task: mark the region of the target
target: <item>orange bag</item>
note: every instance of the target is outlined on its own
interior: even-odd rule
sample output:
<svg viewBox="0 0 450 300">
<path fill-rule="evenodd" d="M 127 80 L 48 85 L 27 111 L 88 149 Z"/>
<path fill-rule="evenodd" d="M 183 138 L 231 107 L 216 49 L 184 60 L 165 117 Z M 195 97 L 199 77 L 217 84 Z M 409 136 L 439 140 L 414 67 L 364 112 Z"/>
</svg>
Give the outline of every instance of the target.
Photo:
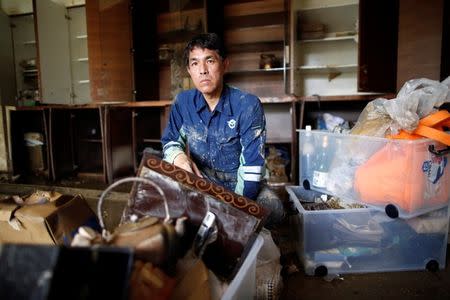
<svg viewBox="0 0 450 300">
<path fill-rule="evenodd" d="M 437 155 L 429 151 L 429 146 L 439 143 L 431 143 L 427 140 L 419 141 L 418 138 L 428 137 L 450 146 L 450 135 L 443 131 L 443 126 L 450 126 L 450 114 L 446 111 L 441 111 L 420 120 L 419 125 L 413 133 L 401 132 L 395 136 L 391 136 L 387 144 L 356 170 L 354 186 L 361 202 L 378 206 L 392 204 L 409 214 L 417 213 L 422 209 L 443 206 L 448 202 L 449 194 L 450 179 L 447 155 Z M 406 142 L 404 139 L 415 140 Z M 401 138 L 403 141 L 396 140 Z"/>
</svg>

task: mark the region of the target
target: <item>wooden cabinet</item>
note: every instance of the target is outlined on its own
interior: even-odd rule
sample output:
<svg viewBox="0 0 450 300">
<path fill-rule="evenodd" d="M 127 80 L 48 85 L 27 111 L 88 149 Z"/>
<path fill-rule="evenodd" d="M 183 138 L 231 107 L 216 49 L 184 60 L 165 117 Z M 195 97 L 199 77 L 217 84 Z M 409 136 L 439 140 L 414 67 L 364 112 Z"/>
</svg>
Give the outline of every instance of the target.
<svg viewBox="0 0 450 300">
<path fill-rule="evenodd" d="M 318 1 L 294 0 L 291 6 L 291 23 L 290 42 L 291 46 L 290 91 L 297 96 L 316 96 L 355 95 L 370 92 L 395 92 L 396 86 L 398 7 L 398 1 L 388 1 L 344 0 L 324 0 Z"/>
<path fill-rule="evenodd" d="M 396 92 L 397 62 L 398 1 L 332 0 L 309 1 L 305 0 L 293 0 L 290 5 L 289 56 L 288 63 L 289 73 L 286 81 L 289 92 L 297 96 L 295 128 L 304 128 L 306 124 L 317 128 L 318 121 L 327 113 L 340 117 L 352 123 L 356 121 L 360 113 L 368 102 L 378 97 L 392 98 Z M 294 147 L 298 154 L 298 137 L 295 133 Z M 294 165 L 296 175 L 297 165 Z"/>
<path fill-rule="evenodd" d="M 223 35 L 225 44 L 227 48 L 230 61 L 229 71 L 225 75 L 225 83 L 237 87 L 244 91 L 257 95 L 263 103 L 266 119 L 267 138 L 266 149 L 266 155 L 268 171 L 266 175 L 270 183 L 282 183 L 291 182 L 294 177 L 292 163 L 296 161 L 293 146 L 294 133 L 293 120 L 293 102 L 295 98 L 286 93 L 285 87 L 287 72 L 285 52 L 287 39 L 288 28 L 286 4 L 284 0 L 252 1 L 236 1 L 230 0 L 224 2 L 223 15 Z"/>
<path fill-rule="evenodd" d="M 262 99 L 271 98 L 282 99 L 285 95 L 284 78 L 285 74 L 284 61 L 284 51 L 286 31 L 285 20 L 286 14 L 284 0 L 271 0 L 269 1 L 226 1 L 224 8 L 224 41 L 228 50 L 231 63 L 225 79 L 227 83 L 254 94 Z"/>
<path fill-rule="evenodd" d="M 93 101 L 101 102 L 104 101 L 132 101 L 134 97 L 132 51 L 132 29 L 130 13 L 130 0 L 108 1 L 93 0 L 91 1 L 86 1 L 86 9 L 87 31 L 89 62 L 89 73 L 91 89 L 91 97 Z"/>
<path fill-rule="evenodd" d="M 90 83 L 88 71 L 89 59 L 88 61 L 85 9 L 84 5 L 78 6 L 68 6 L 64 3 L 47 0 L 34 0 L 35 6 L 36 25 L 38 56 L 40 94 L 41 102 L 48 104 L 66 104 L 73 105 L 89 103 L 91 101 L 89 83 Z"/>
<path fill-rule="evenodd" d="M 94 182 L 111 183 L 120 178 L 135 175 L 144 151 L 149 151 L 155 154 L 161 154 L 161 135 L 165 127 L 170 108 L 171 101 L 149 101 L 145 102 L 134 102 L 112 105 L 100 105 L 70 106 L 54 105 L 23 108 L 9 107 L 8 112 L 10 144 L 13 175 L 25 182 L 61 181 L 71 180 L 77 182 L 89 183 Z"/>
<path fill-rule="evenodd" d="M 53 107 L 49 108 L 50 114 L 50 140 L 52 159 L 53 175 L 53 179 L 58 180 L 77 177 L 88 181 L 107 182 L 106 149 L 105 129 L 104 120 L 104 108 L 100 106 L 77 107 Z"/>
<path fill-rule="evenodd" d="M 168 115 L 171 101 L 146 101 L 144 102 L 136 102 L 109 106 L 105 106 L 105 134 L 107 149 L 106 153 L 108 181 L 112 182 L 117 179 L 126 176 L 131 176 L 137 172 L 144 151 L 150 151 L 154 154 L 162 155 L 161 150 L 161 136 L 166 124 L 166 119 Z"/>
<path fill-rule="evenodd" d="M 9 107 L 8 110 L 10 145 L 10 153 L 12 164 L 12 176 L 21 182 L 34 181 L 37 179 L 42 183 L 52 178 L 51 171 L 51 153 L 48 123 L 48 111 L 41 107 L 19 109 L 21 108 Z"/>
<path fill-rule="evenodd" d="M 26 14 L 11 16 L 10 18 L 13 46 L 16 82 L 16 91 L 17 99 L 21 104 L 26 102 L 26 100 L 35 100 L 35 98 L 39 98 L 38 83 L 37 54 L 35 30 L 34 21 L 35 19 L 32 13 Z"/>
</svg>

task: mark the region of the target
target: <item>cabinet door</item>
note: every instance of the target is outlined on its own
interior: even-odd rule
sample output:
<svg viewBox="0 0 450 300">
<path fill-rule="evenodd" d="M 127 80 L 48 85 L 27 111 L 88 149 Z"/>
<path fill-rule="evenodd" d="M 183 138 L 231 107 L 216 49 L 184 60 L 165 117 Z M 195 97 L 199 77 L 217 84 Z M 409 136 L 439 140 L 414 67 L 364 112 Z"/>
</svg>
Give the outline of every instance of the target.
<svg viewBox="0 0 450 300">
<path fill-rule="evenodd" d="M 0 44 L 2 45 L 0 48 L 0 67 L 2 71 L 0 73 L 0 104 L 6 105 L 14 103 L 15 87 L 14 69 L 13 48 L 11 36 L 11 31 L 8 16 L 0 10 Z"/>
<path fill-rule="evenodd" d="M 11 140 L 10 149 L 11 154 L 13 175 L 19 175 L 23 182 L 39 178 L 51 179 L 51 173 L 49 170 L 51 163 L 49 147 L 48 125 L 47 120 L 48 116 L 46 110 L 40 107 L 27 109 L 11 110 L 9 114 L 10 126 L 9 132 Z"/>
<path fill-rule="evenodd" d="M 54 179 L 57 180 L 70 176 L 72 176 L 76 168 L 75 160 L 73 132 L 73 115 L 69 109 L 59 108 L 49 108 L 49 125 L 50 147 L 52 166 L 52 174 Z"/>
<path fill-rule="evenodd" d="M 397 65 L 398 18 L 398 0 L 380 0 L 376 1 L 364 0 L 360 0 L 359 12 L 360 16 L 359 21 L 359 54 L 358 91 L 365 92 L 396 92 Z"/>
<path fill-rule="evenodd" d="M 290 74 L 292 79 L 290 83 L 290 90 L 298 96 L 309 96 L 316 95 L 325 96 L 348 95 L 357 95 L 361 92 L 376 92 L 381 93 L 394 92 L 396 88 L 398 12 L 398 0 L 371 1 L 363 0 L 326 0 L 316 1 L 294 0 L 291 6 L 291 45 L 292 49 Z"/>
<path fill-rule="evenodd" d="M 107 171 L 108 182 L 111 183 L 116 179 L 127 176 L 132 176 L 134 173 L 134 167 L 133 158 L 134 160 L 132 141 L 132 113 L 130 108 L 122 107 L 105 107 L 105 121 L 104 119 L 105 129 L 106 167 Z"/>
<path fill-rule="evenodd" d="M 36 15 L 38 43 L 39 67 L 40 72 L 39 74 L 42 102 L 56 104 L 72 104 L 72 84 L 70 60 L 70 47 L 68 25 L 66 15 L 66 7 L 62 4 L 47 0 L 36 0 Z"/>
<path fill-rule="evenodd" d="M 12 33 L 14 48 L 14 59 L 16 74 L 16 89 L 18 97 L 18 103 L 20 106 L 20 101 L 26 99 L 34 99 L 35 95 L 38 90 L 38 83 L 37 56 L 35 27 L 35 19 L 32 13 L 12 17 L 10 18 L 12 26 Z M 14 72 L 14 66 L 9 69 L 4 69 Z"/>
<path fill-rule="evenodd" d="M 130 8 L 130 0 L 107 1 L 94 0 L 86 2 L 87 29 L 88 35 L 89 74 L 91 89 L 91 97 L 93 101 L 129 101 L 133 100 L 133 86 L 131 46 L 131 39 L 132 35 L 131 31 Z"/>
<path fill-rule="evenodd" d="M 71 58 L 70 56 L 73 85 L 73 104 L 83 104 L 91 102 L 90 96 L 89 65 L 87 42 L 86 15 L 85 10 L 85 6 L 79 6 L 67 9 L 68 14 L 70 19 L 69 26 L 71 53 Z"/>
</svg>

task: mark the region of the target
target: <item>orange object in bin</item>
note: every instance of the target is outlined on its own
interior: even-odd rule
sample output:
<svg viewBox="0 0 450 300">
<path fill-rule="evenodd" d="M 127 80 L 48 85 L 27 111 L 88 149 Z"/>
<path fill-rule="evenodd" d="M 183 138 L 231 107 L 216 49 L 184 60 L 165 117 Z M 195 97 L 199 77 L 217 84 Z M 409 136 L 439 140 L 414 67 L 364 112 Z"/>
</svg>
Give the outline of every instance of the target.
<svg viewBox="0 0 450 300">
<path fill-rule="evenodd" d="M 392 204 L 408 213 L 412 213 L 423 208 L 437 207 L 447 204 L 449 196 L 450 178 L 447 154 L 439 156 L 429 152 L 428 147 L 432 142 L 421 142 L 417 139 L 426 136 L 444 142 L 448 147 L 450 143 L 450 135 L 441 130 L 443 126 L 448 126 L 450 122 L 450 114 L 446 111 L 441 111 L 422 119 L 417 129 L 412 133 L 402 132 L 395 136 L 390 136 L 391 140 L 356 170 L 354 186 L 362 202 L 378 206 Z M 412 141 L 400 140 L 407 139 Z M 428 135 L 431 131 L 432 135 Z"/>
</svg>

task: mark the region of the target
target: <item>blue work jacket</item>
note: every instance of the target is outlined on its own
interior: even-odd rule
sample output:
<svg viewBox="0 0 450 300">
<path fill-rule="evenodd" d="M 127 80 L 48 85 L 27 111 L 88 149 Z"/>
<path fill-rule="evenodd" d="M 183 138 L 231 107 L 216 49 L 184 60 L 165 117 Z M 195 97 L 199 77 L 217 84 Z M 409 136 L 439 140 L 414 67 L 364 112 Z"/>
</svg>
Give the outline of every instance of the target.
<svg viewBox="0 0 450 300">
<path fill-rule="evenodd" d="M 177 155 L 186 151 L 186 144 L 192 158 L 204 176 L 217 183 L 244 196 L 255 200 L 260 188 L 260 183 L 264 175 L 265 151 L 264 147 L 266 134 L 264 110 L 260 101 L 255 95 L 242 92 L 238 89 L 225 85 L 220 99 L 214 111 L 210 111 L 206 101 L 201 93 L 195 89 L 184 91 L 178 94 L 172 106 L 168 123 L 162 137 L 164 160 L 172 163 Z"/>
</svg>

